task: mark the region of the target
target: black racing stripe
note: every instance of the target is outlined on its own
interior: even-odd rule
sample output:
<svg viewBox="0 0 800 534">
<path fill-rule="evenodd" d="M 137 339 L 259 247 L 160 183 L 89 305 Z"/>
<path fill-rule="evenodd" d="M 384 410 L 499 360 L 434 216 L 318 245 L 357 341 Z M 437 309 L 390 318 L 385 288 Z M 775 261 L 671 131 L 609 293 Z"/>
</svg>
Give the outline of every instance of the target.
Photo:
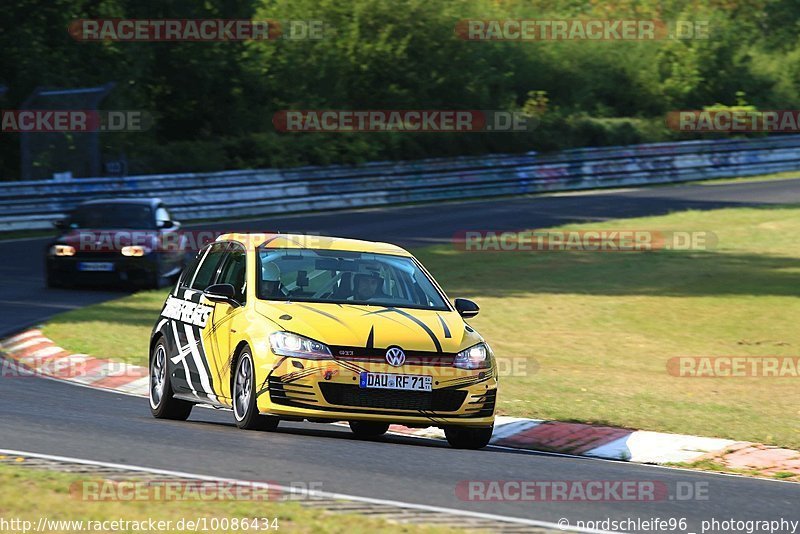
<svg viewBox="0 0 800 534">
<path fill-rule="evenodd" d="M 379 310 L 375 311 L 370 311 L 363 314 L 364 316 L 369 315 L 385 314 L 394 311 L 389 308 Z M 406 327 L 404 328 L 413 329 L 407 324 L 390 317 L 383 317 L 384 319 L 389 320 L 400 325 Z M 355 308 L 361 311 L 365 311 L 360 308 Z"/>
<path fill-rule="evenodd" d="M 437 316 L 439 319 L 444 331 L 444 337 L 447 338 L 452 338 L 451 333 L 446 323 L 442 317 L 437 313 Z"/>
<path fill-rule="evenodd" d="M 373 325 L 368 336 L 365 348 L 370 349 L 372 349 L 374 345 L 374 325 Z"/>
<path fill-rule="evenodd" d="M 201 362 L 203 364 L 209 383 L 211 390 L 209 393 L 216 395 L 221 394 L 216 391 L 214 376 L 211 370 L 209 361 L 205 351 L 202 334 L 203 334 L 202 330 L 200 327 L 192 325 L 191 327 L 196 340 L 197 340 L 197 347 Z M 212 352 L 214 349 L 212 345 Z"/>
<path fill-rule="evenodd" d="M 440 343 L 438 339 L 430 328 L 423 322 L 417 318 L 410 314 L 402 310 L 395 308 L 387 308 L 387 309 L 374 312 L 369 312 L 371 313 L 394 312 L 404 316 L 411 320 L 423 329 L 430 337 L 433 342 L 437 352 L 442 352 L 442 348 Z"/>
<path fill-rule="evenodd" d="M 289 383 L 306 377 L 312 375 L 317 372 L 318 368 L 313 368 L 288 374 L 278 378 L 285 383 Z"/>
<path fill-rule="evenodd" d="M 476 385 L 489 380 L 493 377 L 489 373 L 488 375 L 481 378 L 477 377 L 472 379 L 467 380 L 454 384 L 445 386 L 439 389 L 459 389 Z"/>
<path fill-rule="evenodd" d="M 366 369 L 356 364 L 349 361 L 340 360 L 338 359 L 334 359 L 335 363 L 348 370 L 356 373 L 360 373 L 366 371 Z"/>
<path fill-rule="evenodd" d="M 300 307 L 322 315 L 339 323 L 346 326 L 346 324 L 337 317 L 329 313 L 300 303 L 295 304 Z"/>
</svg>

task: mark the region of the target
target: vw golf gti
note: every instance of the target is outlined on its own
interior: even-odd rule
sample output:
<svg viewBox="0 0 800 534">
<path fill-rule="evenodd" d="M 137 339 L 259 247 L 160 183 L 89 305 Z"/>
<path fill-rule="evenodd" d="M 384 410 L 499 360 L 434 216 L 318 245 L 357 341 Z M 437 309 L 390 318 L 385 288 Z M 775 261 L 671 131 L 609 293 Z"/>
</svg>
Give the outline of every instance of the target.
<svg viewBox="0 0 800 534">
<path fill-rule="evenodd" d="M 196 403 L 231 408 L 238 428 L 275 430 L 280 420 L 323 422 L 347 421 L 356 436 L 370 438 L 384 434 L 392 423 L 415 427 L 441 426 L 452 447 L 477 449 L 487 445 L 492 433 L 498 384 L 496 363 L 490 346 L 465 320 L 478 314 L 478 305 L 464 298 L 452 303 L 424 267 L 407 251 L 395 245 L 339 238 L 284 234 L 225 234 L 201 250 L 183 272 L 166 301 L 152 333 L 150 345 L 150 407 L 155 418 L 186 419 Z"/>
</svg>

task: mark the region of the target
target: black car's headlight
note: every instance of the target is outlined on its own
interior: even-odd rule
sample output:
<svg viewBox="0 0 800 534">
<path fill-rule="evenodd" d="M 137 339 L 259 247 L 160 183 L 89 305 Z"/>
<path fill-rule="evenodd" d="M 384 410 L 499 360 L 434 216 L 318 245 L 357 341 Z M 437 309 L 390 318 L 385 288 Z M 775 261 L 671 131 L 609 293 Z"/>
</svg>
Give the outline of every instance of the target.
<svg viewBox="0 0 800 534">
<path fill-rule="evenodd" d="M 144 246 L 135 245 L 129 246 L 122 247 L 121 252 L 122 255 L 128 257 L 141 257 L 152 252 L 152 248 Z"/>
<path fill-rule="evenodd" d="M 311 339 L 288 332 L 283 331 L 279 331 L 271 334 L 269 338 L 272 351 L 277 355 L 315 360 L 332 358 L 332 354 L 329 348 L 324 344 Z"/>
<path fill-rule="evenodd" d="M 484 369 L 492 367 L 493 353 L 486 343 L 482 342 L 473 346 L 458 353 L 454 362 L 454 367 L 465 369 Z"/>
<path fill-rule="evenodd" d="M 57 244 L 50 247 L 49 251 L 50 255 L 55 256 L 73 256 L 76 254 L 76 250 L 73 246 L 61 244 Z"/>
</svg>

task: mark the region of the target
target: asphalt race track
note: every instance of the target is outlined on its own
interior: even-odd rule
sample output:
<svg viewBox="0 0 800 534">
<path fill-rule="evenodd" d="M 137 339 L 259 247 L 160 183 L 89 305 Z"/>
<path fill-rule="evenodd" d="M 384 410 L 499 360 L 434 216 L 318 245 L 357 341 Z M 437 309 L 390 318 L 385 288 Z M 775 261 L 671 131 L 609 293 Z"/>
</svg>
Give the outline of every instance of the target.
<svg viewBox="0 0 800 534">
<path fill-rule="evenodd" d="M 321 483 L 321 490 L 553 522 L 617 518 L 688 518 L 690 532 L 700 532 L 700 521 L 713 519 L 770 520 L 797 520 L 800 485 L 556 455 L 517 452 L 491 447 L 481 451 L 459 451 L 437 443 L 413 438 L 390 436 L 374 442 L 353 440 L 348 429 L 331 425 L 283 423 L 276 433 L 237 431 L 228 412 L 196 408 L 188 423 L 152 420 L 145 400 L 37 378 L 0 378 L 0 448 L 11 449 L 258 481 Z M 545 227 L 557 224 L 660 214 L 680 210 L 800 202 L 800 179 L 705 186 L 689 185 L 586 194 L 576 194 L 307 215 L 215 225 L 226 230 L 301 231 L 388 241 L 411 246 L 447 241 L 460 230 L 514 230 Z M 108 291 L 46 290 L 43 283 L 43 248 L 47 239 L 0 242 L 2 276 L 0 334 L 8 334 L 62 311 L 122 295 Z M 666 484 L 671 496 L 654 502 L 474 502 L 461 500 L 454 494 L 457 483 L 468 480 L 551 480 L 650 481 Z M 682 500 L 675 498 L 678 483 L 707 488 L 708 500 Z"/>
</svg>

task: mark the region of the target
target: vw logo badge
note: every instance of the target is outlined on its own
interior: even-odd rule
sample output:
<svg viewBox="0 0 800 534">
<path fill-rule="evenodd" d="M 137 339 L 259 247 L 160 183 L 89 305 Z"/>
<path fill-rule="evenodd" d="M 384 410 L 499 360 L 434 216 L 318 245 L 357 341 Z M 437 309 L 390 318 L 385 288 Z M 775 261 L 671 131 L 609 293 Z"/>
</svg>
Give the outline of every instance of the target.
<svg viewBox="0 0 800 534">
<path fill-rule="evenodd" d="M 403 365 L 406 359 L 405 353 L 398 347 L 392 347 L 387 350 L 386 355 L 386 360 L 388 364 L 393 366 L 398 367 Z"/>
</svg>

